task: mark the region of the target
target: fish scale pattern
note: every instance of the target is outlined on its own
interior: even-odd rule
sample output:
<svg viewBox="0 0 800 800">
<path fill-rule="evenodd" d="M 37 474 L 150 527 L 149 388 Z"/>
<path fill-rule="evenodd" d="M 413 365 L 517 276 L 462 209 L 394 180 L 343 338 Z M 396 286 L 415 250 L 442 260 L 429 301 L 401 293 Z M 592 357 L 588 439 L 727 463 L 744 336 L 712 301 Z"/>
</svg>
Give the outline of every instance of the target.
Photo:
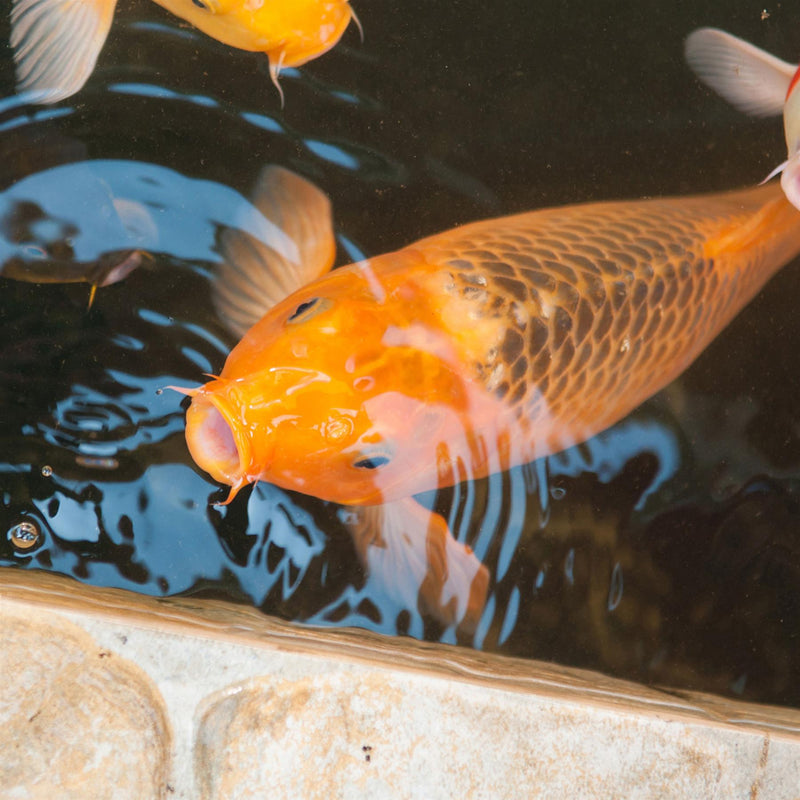
<svg viewBox="0 0 800 800">
<path fill-rule="evenodd" d="M 445 275 L 445 289 L 452 302 L 464 304 L 468 318 L 497 321 L 496 334 L 472 361 L 473 377 L 512 409 L 520 422 L 540 426 L 545 419 L 581 438 L 614 422 L 684 370 L 775 270 L 761 267 L 762 251 L 756 247 L 749 258 L 725 259 L 719 264 L 707 253 L 709 241 L 753 217 L 753 209 L 746 203 L 717 202 L 696 198 L 593 204 L 548 210 L 465 226 L 452 232 L 447 240 L 440 236 L 416 245 Z M 551 442 L 548 451 L 565 443 Z"/>
</svg>

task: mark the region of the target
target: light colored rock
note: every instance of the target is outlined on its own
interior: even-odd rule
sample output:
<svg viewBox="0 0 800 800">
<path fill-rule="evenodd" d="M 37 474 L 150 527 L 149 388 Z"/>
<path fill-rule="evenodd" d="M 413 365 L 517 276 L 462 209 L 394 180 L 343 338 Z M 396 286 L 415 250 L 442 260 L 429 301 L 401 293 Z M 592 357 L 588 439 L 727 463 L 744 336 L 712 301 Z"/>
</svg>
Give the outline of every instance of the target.
<svg viewBox="0 0 800 800">
<path fill-rule="evenodd" d="M 663 691 L 581 670 L 386 637 L 357 630 L 315 630 L 271 620 L 252 608 L 187 598 L 166 600 L 83 586 L 55 575 L 0 569 L 0 664 L 5 682 L 0 699 L 0 797 L 158 798 L 169 779 L 169 800 L 233 798 L 422 798 L 517 798 L 676 800 L 713 797 L 728 800 L 800 800 L 800 711 L 761 706 L 696 693 Z M 141 773 L 128 764 L 141 752 Z M 113 749 L 121 763 L 101 760 Z"/>
<path fill-rule="evenodd" d="M 20 798 L 58 798 L 62 800 L 96 798 L 158 798 L 166 793 L 170 734 L 162 700 L 151 681 L 141 669 L 96 644 L 88 634 L 57 615 L 49 615 L 37 608 L 19 609 L 5 604 L 0 607 L 0 674 L 2 678 L 0 713 L 0 793 L 5 800 Z"/>
<path fill-rule="evenodd" d="M 206 701 L 199 717 L 195 756 L 201 800 L 271 797 L 364 799 L 549 797 L 556 798 L 750 798 L 767 766 L 764 738 L 753 736 L 746 741 L 735 732 L 623 714 L 607 709 L 532 698 L 478 686 L 384 673 L 355 677 L 338 675 L 288 683 L 265 678 L 232 687 Z M 782 773 L 789 779 L 768 796 L 788 797 L 800 774 L 800 751 L 795 749 Z"/>
</svg>

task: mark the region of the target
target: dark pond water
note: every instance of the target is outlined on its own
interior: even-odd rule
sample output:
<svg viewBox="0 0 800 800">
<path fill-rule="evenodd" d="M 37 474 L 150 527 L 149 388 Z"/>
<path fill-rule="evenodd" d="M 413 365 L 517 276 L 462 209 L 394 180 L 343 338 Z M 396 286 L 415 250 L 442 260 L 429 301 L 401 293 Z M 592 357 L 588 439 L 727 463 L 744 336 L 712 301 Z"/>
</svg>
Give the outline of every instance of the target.
<svg viewBox="0 0 800 800">
<path fill-rule="evenodd" d="M 560 455 L 423 499 L 446 515 L 456 536 L 472 546 L 491 574 L 488 602 L 474 637 L 446 630 L 363 571 L 333 505 L 261 484 L 224 508 L 211 505 L 223 492 L 192 464 L 183 439 L 184 403 L 164 385 L 195 385 L 220 368 L 234 340 L 216 319 L 209 289 L 216 265 L 215 235 L 237 217 L 260 166 L 279 163 L 308 177 L 332 197 L 342 264 L 358 253 L 377 254 L 466 221 L 561 203 L 726 189 L 757 182 L 785 156 L 780 120 L 748 121 L 697 85 L 682 61 L 682 39 L 698 25 L 717 24 L 792 62 L 800 58 L 800 12 L 787 3 L 766 8 L 729 0 L 685 3 L 511 0 L 505 3 L 353 0 L 366 34 L 362 45 L 354 27 L 332 53 L 284 76 L 285 109 L 270 83 L 265 57 L 233 51 L 184 26 L 150 2 L 130 2 L 120 9 L 94 75 L 81 93 L 53 107 L 35 108 L 14 100 L 11 54 L 5 49 L 0 70 L 0 210 L 18 213 L 1 246 L 17 247 L 14 230 L 33 229 L 53 243 L 52 257 L 91 261 L 106 251 L 141 245 L 154 255 L 122 282 L 99 290 L 90 308 L 87 286 L 28 284 L 0 278 L 0 531 L 29 520 L 44 533 L 27 551 L 14 536 L 0 537 L 0 565 L 49 570 L 86 582 L 160 595 L 199 594 L 235 599 L 286 619 L 321 625 L 352 625 L 599 670 L 622 677 L 800 706 L 800 405 L 798 264 L 785 268 L 682 378 L 602 436 Z M 25 211 L 44 192 L 56 203 L 44 220 Z M 8 5 L 4 3 L 0 37 L 8 41 Z M 57 251 L 67 235 L 74 251 Z"/>
</svg>

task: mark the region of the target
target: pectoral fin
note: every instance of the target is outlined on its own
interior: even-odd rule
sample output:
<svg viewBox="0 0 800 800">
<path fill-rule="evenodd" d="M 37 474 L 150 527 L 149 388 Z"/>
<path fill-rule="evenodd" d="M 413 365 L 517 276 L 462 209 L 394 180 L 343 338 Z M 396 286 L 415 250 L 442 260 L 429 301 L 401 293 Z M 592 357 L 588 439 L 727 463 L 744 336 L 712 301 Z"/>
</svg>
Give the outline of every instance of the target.
<svg viewBox="0 0 800 800">
<path fill-rule="evenodd" d="M 797 67 L 781 60 L 750 44 L 721 30 L 710 28 L 701 28 L 690 34 L 685 43 L 685 56 L 688 63 L 700 80 L 737 108 L 747 114 L 760 117 L 778 115 L 782 113 L 788 89 Z"/>
<path fill-rule="evenodd" d="M 411 497 L 379 506 L 353 507 L 349 509 L 348 525 L 360 558 L 373 579 L 378 580 L 385 591 L 411 608 L 418 608 L 447 626 L 455 625 L 465 633 L 473 633 L 483 611 L 488 587 L 488 572 L 470 549 L 453 538 L 444 520 L 439 514 L 428 511 Z"/>
<path fill-rule="evenodd" d="M 224 260 L 217 274 L 213 288 L 215 305 L 218 313 L 231 331 L 240 335 L 257 321 L 274 305 L 295 291 L 328 271 L 334 263 L 336 245 L 333 231 L 331 207 L 328 196 L 313 184 L 288 170 L 271 165 L 261 170 L 251 201 L 271 225 L 265 226 L 260 239 L 246 231 L 232 228 L 225 230 L 221 237 L 220 248 Z"/>
<path fill-rule="evenodd" d="M 18 89 L 31 93 L 30 101 L 45 104 L 54 103 L 80 91 L 92 72 L 111 26 L 116 0 L 14 0 L 11 16 L 11 44 L 16 64 Z"/>
</svg>

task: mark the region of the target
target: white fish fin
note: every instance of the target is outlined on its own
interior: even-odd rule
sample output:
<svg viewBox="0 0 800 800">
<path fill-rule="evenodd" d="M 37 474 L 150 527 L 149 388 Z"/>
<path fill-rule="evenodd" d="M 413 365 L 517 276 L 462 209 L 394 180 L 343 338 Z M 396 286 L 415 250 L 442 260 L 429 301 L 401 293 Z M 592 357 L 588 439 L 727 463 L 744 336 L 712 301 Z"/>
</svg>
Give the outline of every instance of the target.
<svg viewBox="0 0 800 800">
<path fill-rule="evenodd" d="M 111 26 L 116 0 L 13 0 L 10 43 L 14 51 L 18 89 L 23 92 L 29 92 L 31 102 L 45 104 L 54 103 L 72 95 L 81 89 L 91 74 Z"/>
<path fill-rule="evenodd" d="M 409 608 L 419 608 L 447 626 L 455 625 L 467 634 L 474 631 L 484 609 L 488 587 L 488 571 L 469 548 L 454 539 L 444 519 L 439 514 L 429 511 L 411 497 L 379 506 L 348 507 L 345 521 L 353 537 L 356 549 L 372 580 L 376 581 L 386 593 Z"/>
<path fill-rule="evenodd" d="M 773 56 L 745 41 L 723 31 L 712 28 L 701 28 L 688 35 L 685 44 L 685 56 L 688 63 L 699 79 L 738 109 L 752 116 L 762 117 L 782 114 L 787 92 L 797 67 Z"/>
<path fill-rule="evenodd" d="M 222 234 L 220 244 L 223 260 L 214 282 L 213 297 L 218 314 L 232 332 L 240 335 L 256 322 L 273 306 L 295 291 L 327 272 L 333 265 L 336 247 L 333 229 L 331 205 L 328 196 L 312 183 L 284 168 L 271 165 L 261 171 L 254 190 L 253 203 L 269 223 L 259 238 L 243 230 L 228 228 Z"/>
<path fill-rule="evenodd" d="M 787 198 L 792 205 L 800 210 L 800 152 L 796 152 L 786 163 L 782 172 L 781 179 L 781 186 Z"/>
</svg>

